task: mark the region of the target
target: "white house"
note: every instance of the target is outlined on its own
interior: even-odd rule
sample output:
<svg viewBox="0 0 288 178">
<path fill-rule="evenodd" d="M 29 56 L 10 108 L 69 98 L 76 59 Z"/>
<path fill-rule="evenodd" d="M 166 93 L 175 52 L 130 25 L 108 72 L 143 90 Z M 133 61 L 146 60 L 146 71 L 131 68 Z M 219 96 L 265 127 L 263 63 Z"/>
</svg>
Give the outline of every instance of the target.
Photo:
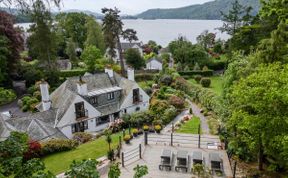
<svg viewBox="0 0 288 178">
<path fill-rule="evenodd" d="M 82 77 L 77 77 L 69 78 L 50 95 L 48 91 L 48 83 L 42 82 L 40 86 L 42 101 L 38 106 L 39 112 L 24 118 L 10 118 L 6 119 L 2 116 L 0 116 L 0 128 L 5 128 L 5 132 L 2 133 L 6 136 L 9 131 L 16 130 L 26 132 L 35 140 L 41 140 L 54 137 L 58 138 L 61 137 L 72 138 L 74 132 L 96 132 L 105 129 L 110 123 L 124 114 L 147 110 L 149 106 L 149 96 L 138 85 L 134 80 L 134 70 L 128 69 L 128 79 L 125 78 L 114 72 L 110 69 L 105 69 L 105 73 L 86 75 Z M 1 129 L 0 130 L 0 136 L 2 136 Z"/>
<path fill-rule="evenodd" d="M 162 60 L 159 59 L 154 57 L 152 58 L 147 60 L 146 63 L 146 69 L 149 70 L 162 70 L 163 66 Z"/>
</svg>

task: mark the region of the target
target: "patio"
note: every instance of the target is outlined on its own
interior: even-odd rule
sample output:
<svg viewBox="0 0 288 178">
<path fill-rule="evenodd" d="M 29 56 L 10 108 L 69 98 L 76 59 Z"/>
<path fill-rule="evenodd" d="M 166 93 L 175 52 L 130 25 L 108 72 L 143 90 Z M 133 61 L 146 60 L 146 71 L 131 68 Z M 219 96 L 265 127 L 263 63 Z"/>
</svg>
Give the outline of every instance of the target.
<svg viewBox="0 0 288 178">
<path fill-rule="evenodd" d="M 217 150 L 203 149 L 184 147 L 175 147 L 160 145 L 146 145 L 142 158 L 144 158 L 130 163 L 125 166 L 126 167 L 121 167 L 121 178 L 126 178 L 133 177 L 134 172 L 133 169 L 137 164 L 142 165 L 147 165 L 149 174 L 143 178 L 173 178 L 178 177 L 185 178 L 189 178 L 193 177 L 191 170 L 193 162 L 192 159 L 192 153 L 196 152 L 198 156 L 201 151 L 205 164 L 205 166 L 211 169 L 211 162 L 209 158 L 210 153 L 218 153 L 223 162 L 223 166 L 224 176 L 222 177 L 232 177 L 232 173 L 228 158 L 226 152 L 223 150 Z M 164 169 L 159 171 L 159 165 L 161 162 L 161 156 L 164 148 L 172 151 L 176 157 L 178 151 L 187 151 L 189 156 L 188 165 L 188 172 L 181 170 L 178 172 L 175 171 L 176 160 L 174 159 L 172 165 L 172 170 L 170 171 Z M 195 174 L 194 177 L 198 177 Z M 213 176 L 216 177 L 218 176 Z"/>
</svg>

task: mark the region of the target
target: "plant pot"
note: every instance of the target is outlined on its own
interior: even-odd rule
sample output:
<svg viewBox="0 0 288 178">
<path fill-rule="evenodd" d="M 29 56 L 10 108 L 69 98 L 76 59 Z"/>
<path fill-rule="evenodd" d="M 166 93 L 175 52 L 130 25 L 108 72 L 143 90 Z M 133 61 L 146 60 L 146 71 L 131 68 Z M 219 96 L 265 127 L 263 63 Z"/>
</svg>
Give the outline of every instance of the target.
<svg viewBox="0 0 288 178">
<path fill-rule="evenodd" d="M 133 137 L 137 137 L 139 135 L 137 133 L 133 133 Z"/>
<path fill-rule="evenodd" d="M 126 145 L 127 144 L 130 144 L 130 140 L 125 140 Z"/>
<path fill-rule="evenodd" d="M 156 130 L 156 133 L 160 134 L 161 130 Z"/>
</svg>

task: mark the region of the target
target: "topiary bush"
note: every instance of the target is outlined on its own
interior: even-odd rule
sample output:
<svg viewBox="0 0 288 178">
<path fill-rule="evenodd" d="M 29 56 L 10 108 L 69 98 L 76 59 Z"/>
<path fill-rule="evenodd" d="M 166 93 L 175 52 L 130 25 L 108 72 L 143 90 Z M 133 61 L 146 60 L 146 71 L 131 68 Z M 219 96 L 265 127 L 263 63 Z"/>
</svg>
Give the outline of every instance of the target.
<svg viewBox="0 0 288 178">
<path fill-rule="evenodd" d="M 91 134 L 84 132 L 76 132 L 78 133 L 74 133 L 73 136 L 73 140 L 77 141 L 79 143 L 85 143 L 91 141 L 93 137 Z"/>
<path fill-rule="evenodd" d="M 200 82 L 200 83 L 203 87 L 208 88 L 209 87 L 211 83 L 211 79 L 209 78 L 202 78 Z"/>
<path fill-rule="evenodd" d="M 42 154 L 45 155 L 46 155 L 59 152 L 66 151 L 74 149 L 78 146 L 78 142 L 74 140 L 66 139 L 50 139 L 50 140 L 43 142 L 41 146 L 42 146 Z"/>
<path fill-rule="evenodd" d="M 194 75 L 194 79 L 197 83 L 201 83 L 200 82 L 202 78 L 202 76 L 200 75 L 196 75 L 195 77 Z"/>
</svg>

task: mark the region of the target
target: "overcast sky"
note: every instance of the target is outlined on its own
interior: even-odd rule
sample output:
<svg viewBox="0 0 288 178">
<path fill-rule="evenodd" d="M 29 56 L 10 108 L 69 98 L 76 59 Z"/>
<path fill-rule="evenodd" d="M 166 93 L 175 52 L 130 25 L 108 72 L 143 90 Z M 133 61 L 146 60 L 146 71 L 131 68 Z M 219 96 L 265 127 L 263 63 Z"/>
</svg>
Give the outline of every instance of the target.
<svg viewBox="0 0 288 178">
<path fill-rule="evenodd" d="M 212 0 L 63 0 L 61 10 L 77 9 L 82 10 L 88 10 L 96 12 L 101 12 L 101 8 L 106 7 L 116 7 L 120 9 L 122 14 L 128 14 L 132 15 L 140 13 L 148 9 L 155 8 L 173 8 L 185 6 L 195 4 L 201 4 Z"/>
</svg>

